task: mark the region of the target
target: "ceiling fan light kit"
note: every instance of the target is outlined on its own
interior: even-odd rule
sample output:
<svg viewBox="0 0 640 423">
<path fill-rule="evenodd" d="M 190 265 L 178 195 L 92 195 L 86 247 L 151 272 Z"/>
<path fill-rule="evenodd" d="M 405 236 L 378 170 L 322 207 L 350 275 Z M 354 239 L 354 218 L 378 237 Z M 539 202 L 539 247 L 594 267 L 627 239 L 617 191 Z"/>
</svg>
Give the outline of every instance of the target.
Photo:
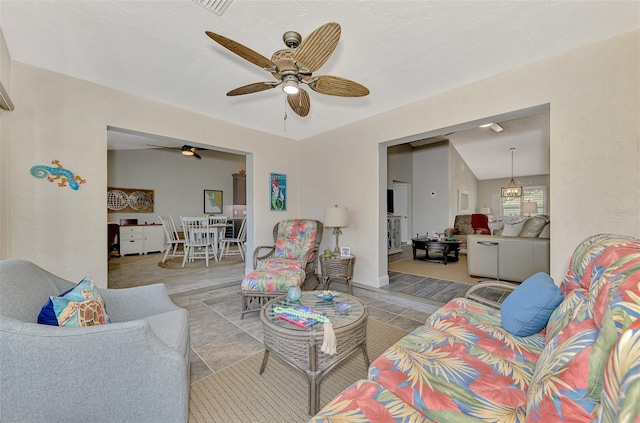
<svg viewBox="0 0 640 423">
<path fill-rule="evenodd" d="M 337 23 L 331 22 L 319 27 L 304 39 L 296 31 L 288 31 L 283 34 L 283 41 L 288 48 L 274 52 L 270 60 L 260 54 L 237 42 L 221 35 L 206 30 L 206 35 L 222 46 L 253 64 L 272 74 L 277 81 L 252 83 L 227 92 L 227 96 L 243 95 L 268 90 L 282 84 L 282 91 L 287 94 L 287 103 L 296 114 L 303 117 L 308 115 L 310 108 L 310 99 L 308 94 L 300 85 L 305 84 L 312 90 L 325 95 L 348 97 L 359 97 L 368 95 L 369 91 L 366 87 L 356 82 L 340 77 L 327 75 L 313 76 L 312 74 L 322 66 L 335 50 L 341 34 L 341 26 Z"/>
</svg>

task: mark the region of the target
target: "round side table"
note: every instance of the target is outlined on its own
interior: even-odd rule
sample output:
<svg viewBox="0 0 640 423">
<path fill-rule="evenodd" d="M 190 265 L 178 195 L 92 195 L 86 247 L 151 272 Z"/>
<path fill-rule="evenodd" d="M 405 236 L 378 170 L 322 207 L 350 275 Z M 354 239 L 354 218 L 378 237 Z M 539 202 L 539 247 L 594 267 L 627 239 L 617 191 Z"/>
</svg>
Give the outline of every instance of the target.
<svg viewBox="0 0 640 423">
<path fill-rule="evenodd" d="M 332 279 L 343 279 L 347 287 L 348 293 L 349 295 L 353 295 L 352 281 L 353 275 L 353 271 L 355 260 L 355 256 L 331 258 L 332 259 L 325 259 L 324 256 L 320 255 L 320 263 L 324 290 L 329 290 L 329 285 Z"/>
</svg>

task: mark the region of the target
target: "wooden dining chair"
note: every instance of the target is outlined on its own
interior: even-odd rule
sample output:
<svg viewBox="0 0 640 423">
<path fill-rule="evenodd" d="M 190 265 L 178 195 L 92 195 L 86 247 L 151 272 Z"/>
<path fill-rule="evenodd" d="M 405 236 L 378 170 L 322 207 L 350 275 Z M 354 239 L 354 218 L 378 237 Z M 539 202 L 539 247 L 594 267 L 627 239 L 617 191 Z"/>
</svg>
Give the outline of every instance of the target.
<svg viewBox="0 0 640 423">
<path fill-rule="evenodd" d="M 181 217 L 182 226 L 185 237 L 185 252 L 183 260 L 182 267 L 186 265 L 187 260 L 192 261 L 195 259 L 204 259 L 208 268 L 210 257 L 217 261 L 217 229 L 213 229 L 209 227 L 209 219 L 204 217 Z"/>
<path fill-rule="evenodd" d="M 222 237 L 220 243 L 220 257 L 239 254 L 244 261 L 245 259 L 245 252 L 246 230 L 246 217 L 244 217 L 241 224 L 240 228 L 236 237 L 232 237 L 228 238 L 225 236 Z M 238 252 L 229 249 L 232 244 L 236 244 L 238 248 Z"/>
<path fill-rule="evenodd" d="M 184 256 L 185 251 L 184 246 L 184 239 L 181 239 L 179 236 L 171 215 L 160 215 L 158 216 L 162 223 L 166 238 L 166 249 L 164 257 L 161 263 L 165 262 L 170 252 L 171 252 L 171 258 L 180 257 Z M 181 249 L 182 252 L 179 252 L 179 247 L 183 247 Z"/>
</svg>

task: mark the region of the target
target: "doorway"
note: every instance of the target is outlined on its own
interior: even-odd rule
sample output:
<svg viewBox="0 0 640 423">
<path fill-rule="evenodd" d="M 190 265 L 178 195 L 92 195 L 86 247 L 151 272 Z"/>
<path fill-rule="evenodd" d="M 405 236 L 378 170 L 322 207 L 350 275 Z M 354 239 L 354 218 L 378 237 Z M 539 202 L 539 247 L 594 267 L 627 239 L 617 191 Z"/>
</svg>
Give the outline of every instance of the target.
<svg viewBox="0 0 640 423">
<path fill-rule="evenodd" d="M 393 201 L 394 213 L 396 216 L 400 216 L 400 226 L 401 244 L 407 244 L 409 240 L 409 235 L 411 227 L 411 185 L 407 183 L 394 181 L 392 186 L 393 192 Z"/>
</svg>

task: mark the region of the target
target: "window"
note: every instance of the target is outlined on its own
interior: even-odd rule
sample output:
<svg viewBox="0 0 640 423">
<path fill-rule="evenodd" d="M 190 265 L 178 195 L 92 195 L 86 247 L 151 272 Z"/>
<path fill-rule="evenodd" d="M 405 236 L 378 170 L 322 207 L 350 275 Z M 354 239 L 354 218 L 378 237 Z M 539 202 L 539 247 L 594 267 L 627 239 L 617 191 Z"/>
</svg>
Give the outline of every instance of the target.
<svg viewBox="0 0 640 423">
<path fill-rule="evenodd" d="M 523 187 L 523 196 L 514 198 L 504 197 L 501 198 L 502 202 L 502 216 L 519 216 L 522 214 L 520 210 L 521 203 L 524 201 L 536 202 L 538 207 L 537 214 L 546 214 L 546 208 L 547 186 L 532 186 L 530 187 Z"/>
</svg>

